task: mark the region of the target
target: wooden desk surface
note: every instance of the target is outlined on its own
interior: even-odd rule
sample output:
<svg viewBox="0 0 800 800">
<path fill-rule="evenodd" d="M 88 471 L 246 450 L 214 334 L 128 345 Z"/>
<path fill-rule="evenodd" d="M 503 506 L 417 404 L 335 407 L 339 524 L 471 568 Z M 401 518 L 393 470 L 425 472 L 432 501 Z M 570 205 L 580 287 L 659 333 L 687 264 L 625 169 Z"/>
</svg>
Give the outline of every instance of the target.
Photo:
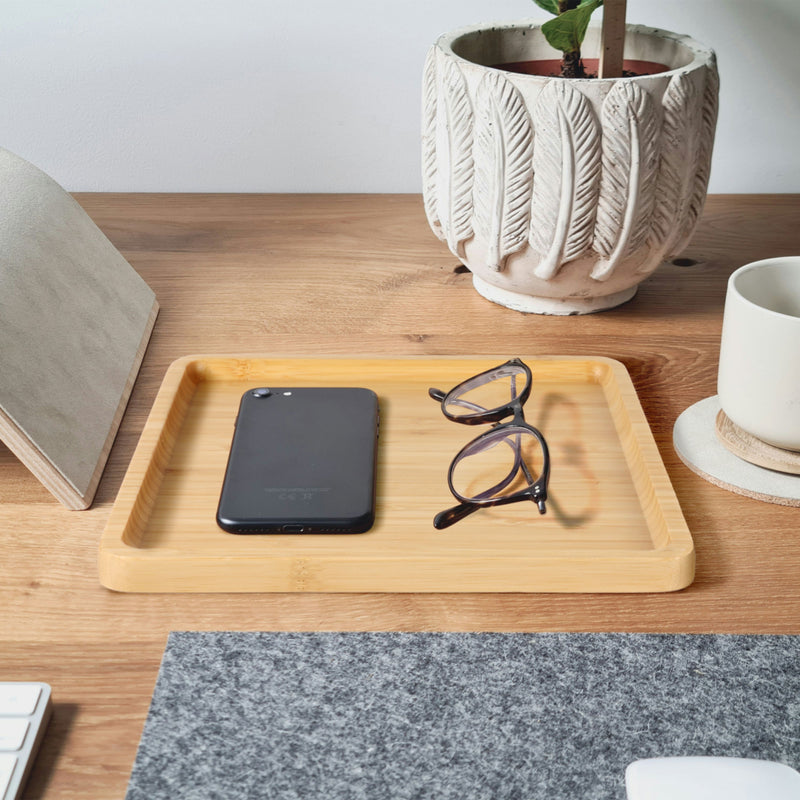
<svg viewBox="0 0 800 800">
<path fill-rule="evenodd" d="M 77 199 L 157 294 L 162 312 L 91 511 L 69 512 L 0 444 L 0 680 L 41 680 L 51 683 L 56 710 L 25 797 L 113 799 L 124 795 L 168 631 L 177 630 L 358 630 L 722 632 L 800 633 L 800 511 L 739 497 L 702 481 L 679 461 L 670 443 L 674 420 L 687 406 L 714 393 L 726 278 L 736 267 L 756 259 L 800 253 L 800 196 L 718 196 L 709 198 L 700 228 L 684 256 L 691 266 L 663 265 L 628 305 L 595 315 L 571 318 L 526 316 L 489 303 L 472 290 L 470 276 L 456 271 L 457 261 L 428 229 L 419 196 L 173 195 L 80 194 Z M 697 568 L 695 584 L 678 594 L 652 595 L 125 595 L 100 587 L 95 559 L 101 532 L 165 370 L 174 359 L 187 354 L 237 352 L 294 355 L 337 354 L 599 354 L 623 361 L 632 377 L 696 544 Z"/>
</svg>

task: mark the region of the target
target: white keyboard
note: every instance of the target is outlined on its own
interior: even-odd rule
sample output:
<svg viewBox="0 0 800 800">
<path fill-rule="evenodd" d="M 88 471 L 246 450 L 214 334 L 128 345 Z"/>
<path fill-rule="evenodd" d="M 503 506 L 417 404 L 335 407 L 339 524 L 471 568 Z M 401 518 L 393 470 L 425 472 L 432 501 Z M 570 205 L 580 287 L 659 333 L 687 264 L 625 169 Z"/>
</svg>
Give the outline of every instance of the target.
<svg viewBox="0 0 800 800">
<path fill-rule="evenodd" d="M 22 790 L 44 733 L 51 710 L 51 692 L 49 684 L 33 682 L 0 682 L 0 800 L 15 800 L 21 796 Z"/>
</svg>

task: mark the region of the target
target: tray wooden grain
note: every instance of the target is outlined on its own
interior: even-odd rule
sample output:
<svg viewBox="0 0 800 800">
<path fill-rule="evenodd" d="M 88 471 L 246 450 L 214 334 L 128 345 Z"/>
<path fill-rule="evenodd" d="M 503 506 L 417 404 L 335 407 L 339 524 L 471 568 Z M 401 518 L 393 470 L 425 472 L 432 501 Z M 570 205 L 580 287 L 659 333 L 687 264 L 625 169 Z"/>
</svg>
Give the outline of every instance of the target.
<svg viewBox="0 0 800 800">
<path fill-rule="evenodd" d="M 477 430 L 447 421 L 426 390 L 431 386 L 447 389 L 471 375 L 500 363 L 506 358 L 283 358 L 201 356 L 181 358 L 168 369 L 99 545 L 100 583 L 119 592 L 648 592 L 679 590 L 692 582 L 695 547 L 627 371 L 620 362 L 598 357 L 523 357 L 533 370 L 534 389 L 525 409 L 526 418 L 543 431 L 551 449 L 552 469 L 547 516 L 540 516 L 532 504 L 522 503 L 480 511 L 440 533 L 431 526 L 434 514 L 454 503 L 445 480 L 450 460 Z M 365 386 L 377 392 L 381 408 L 376 525 L 367 533 L 347 535 L 234 535 L 221 531 L 214 520 L 239 400 L 245 389 L 258 386 Z"/>
</svg>

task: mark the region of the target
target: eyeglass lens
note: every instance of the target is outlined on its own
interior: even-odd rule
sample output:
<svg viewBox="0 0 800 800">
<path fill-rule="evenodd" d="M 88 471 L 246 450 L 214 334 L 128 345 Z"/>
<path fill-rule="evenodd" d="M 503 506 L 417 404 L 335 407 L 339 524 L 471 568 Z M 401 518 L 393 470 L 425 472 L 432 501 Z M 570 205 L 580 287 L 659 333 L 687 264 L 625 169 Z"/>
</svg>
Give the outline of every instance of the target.
<svg viewBox="0 0 800 800">
<path fill-rule="evenodd" d="M 444 411 L 452 417 L 467 417 L 482 414 L 504 406 L 518 398 L 525 389 L 526 379 L 524 369 L 513 364 L 500 367 L 490 373 L 478 376 L 465 382 L 449 393 L 444 403 Z"/>
<path fill-rule="evenodd" d="M 543 451 L 540 442 L 528 429 L 511 426 L 492 431 L 477 439 L 464 449 L 453 465 L 451 474 L 452 488 L 460 499 L 466 501 L 481 502 L 511 495 L 529 488 L 539 476 L 543 467 Z"/>
</svg>

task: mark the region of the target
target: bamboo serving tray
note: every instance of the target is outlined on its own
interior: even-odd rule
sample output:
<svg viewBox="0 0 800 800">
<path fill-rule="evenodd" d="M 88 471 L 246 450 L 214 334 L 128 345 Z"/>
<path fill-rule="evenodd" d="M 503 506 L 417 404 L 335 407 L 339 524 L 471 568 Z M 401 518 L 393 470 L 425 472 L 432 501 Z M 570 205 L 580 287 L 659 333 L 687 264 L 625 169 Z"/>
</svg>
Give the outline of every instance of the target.
<svg viewBox="0 0 800 800">
<path fill-rule="evenodd" d="M 442 532 L 432 528 L 433 515 L 455 503 L 445 482 L 450 460 L 481 429 L 449 422 L 426 391 L 433 386 L 447 390 L 468 377 L 503 362 L 507 358 L 280 358 L 202 356 L 179 359 L 169 367 L 102 537 L 99 554 L 100 583 L 112 590 L 134 592 L 658 592 L 682 589 L 694 576 L 693 542 L 628 373 L 621 363 L 601 357 L 523 357 L 533 372 L 533 392 L 525 407 L 526 418 L 546 435 L 551 452 L 552 465 L 548 513 L 541 517 L 532 503 L 522 502 L 477 512 Z M 364 534 L 235 535 L 221 531 L 214 520 L 240 397 L 246 389 L 258 386 L 364 386 L 378 393 L 381 411 L 376 524 Z"/>
</svg>

